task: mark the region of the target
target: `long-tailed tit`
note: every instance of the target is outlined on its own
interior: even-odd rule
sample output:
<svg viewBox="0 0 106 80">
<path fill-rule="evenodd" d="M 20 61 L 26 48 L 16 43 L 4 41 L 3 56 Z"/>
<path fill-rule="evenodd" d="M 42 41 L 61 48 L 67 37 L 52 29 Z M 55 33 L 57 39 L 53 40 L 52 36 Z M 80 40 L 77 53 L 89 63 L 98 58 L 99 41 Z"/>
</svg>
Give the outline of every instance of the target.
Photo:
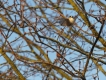
<svg viewBox="0 0 106 80">
<path fill-rule="evenodd" d="M 69 16 L 69 18 L 61 18 L 60 22 L 61 26 L 72 26 L 75 20 L 73 17 L 74 16 Z"/>
</svg>

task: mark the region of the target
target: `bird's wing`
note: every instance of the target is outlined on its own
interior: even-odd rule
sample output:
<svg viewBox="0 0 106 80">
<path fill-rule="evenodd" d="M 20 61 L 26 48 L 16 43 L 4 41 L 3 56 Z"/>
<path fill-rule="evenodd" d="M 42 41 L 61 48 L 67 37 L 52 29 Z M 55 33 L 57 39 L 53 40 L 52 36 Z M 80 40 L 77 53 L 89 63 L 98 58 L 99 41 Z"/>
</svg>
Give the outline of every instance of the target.
<svg viewBox="0 0 106 80">
<path fill-rule="evenodd" d="M 67 26 L 67 22 L 66 24 L 67 20 L 68 19 L 62 18 L 61 18 L 59 22 L 62 26 Z"/>
</svg>

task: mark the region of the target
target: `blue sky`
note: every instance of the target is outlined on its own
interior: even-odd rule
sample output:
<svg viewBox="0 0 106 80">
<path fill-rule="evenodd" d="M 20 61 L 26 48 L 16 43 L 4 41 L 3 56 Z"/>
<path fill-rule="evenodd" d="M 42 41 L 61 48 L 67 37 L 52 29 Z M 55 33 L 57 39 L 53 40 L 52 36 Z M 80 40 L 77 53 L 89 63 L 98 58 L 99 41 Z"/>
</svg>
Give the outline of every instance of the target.
<svg viewBox="0 0 106 80">
<path fill-rule="evenodd" d="M 52 60 L 56 59 L 56 53 L 51 53 L 49 54 L 48 54 L 51 60 L 54 61 Z M 104 73 L 103 75 L 100 71 L 99 73 L 99 77 L 100 75 L 99 80 L 103 80 L 106 79 L 106 77 L 104 75 Z M 75 12 L 65 11 L 64 12 L 65 16 L 70 14 L 74 16 L 75 14 L 76 16 Z M 42 80 L 39 75 L 38 77 L 36 76 L 33 77 L 30 77 L 29 80 L 36 80 L 34 79 L 38 80 Z M 33 0 L 27 0 L 27 1 L 32 7 L 33 5 L 34 7 Z M 12 4 L 14 0 L 8 0 L 10 5 Z M 1 59 L 4 63 L 4 59 L 0 57 L 0 61 Z M 90 7 L 86 7 L 86 8 L 88 11 Z M 13 40 L 13 37 L 11 37 L 10 40 Z M 88 6 L 90 6 L 90 4 L 85 5 Z M 17 36 L 15 33 L 13 36 Z M 106 68 L 105 69 L 106 66 L 102 66 L 104 67 L 105 70 Z M 69 6 L 68 4 L 68 6 L 66 5 L 68 8 Z M 50 12 L 49 9 L 48 12 Z M 15 44 L 18 45 L 18 44 L 19 43 Z M 96 6 L 95 8 L 97 8 Z M 91 19 L 92 19 L 92 18 L 91 17 Z"/>
</svg>

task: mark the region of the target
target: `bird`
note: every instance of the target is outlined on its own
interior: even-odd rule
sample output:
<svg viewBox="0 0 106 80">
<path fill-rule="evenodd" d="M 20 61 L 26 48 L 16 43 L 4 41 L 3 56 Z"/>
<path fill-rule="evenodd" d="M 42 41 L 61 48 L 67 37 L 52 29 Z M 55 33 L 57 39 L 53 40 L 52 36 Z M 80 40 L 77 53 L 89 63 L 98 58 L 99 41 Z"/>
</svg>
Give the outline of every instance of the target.
<svg viewBox="0 0 106 80">
<path fill-rule="evenodd" d="M 69 16 L 69 18 L 61 18 L 60 21 L 59 21 L 61 26 L 68 26 L 68 27 L 73 25 L 75 20 L 73 16 Z"/>
</svg>

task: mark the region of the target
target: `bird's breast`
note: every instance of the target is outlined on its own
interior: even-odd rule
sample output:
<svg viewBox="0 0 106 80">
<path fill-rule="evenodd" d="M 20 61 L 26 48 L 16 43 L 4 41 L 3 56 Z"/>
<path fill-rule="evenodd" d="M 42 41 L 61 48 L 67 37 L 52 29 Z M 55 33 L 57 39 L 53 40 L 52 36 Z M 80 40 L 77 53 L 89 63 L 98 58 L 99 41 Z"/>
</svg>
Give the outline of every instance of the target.
<svg viewBox="0 0 106 80">
<path fill-rule="evenodd" d="M 73 18 L 69 18 L 69 21 L 72 25 L 74 23 L 74 19 Z"/>
</svg>

